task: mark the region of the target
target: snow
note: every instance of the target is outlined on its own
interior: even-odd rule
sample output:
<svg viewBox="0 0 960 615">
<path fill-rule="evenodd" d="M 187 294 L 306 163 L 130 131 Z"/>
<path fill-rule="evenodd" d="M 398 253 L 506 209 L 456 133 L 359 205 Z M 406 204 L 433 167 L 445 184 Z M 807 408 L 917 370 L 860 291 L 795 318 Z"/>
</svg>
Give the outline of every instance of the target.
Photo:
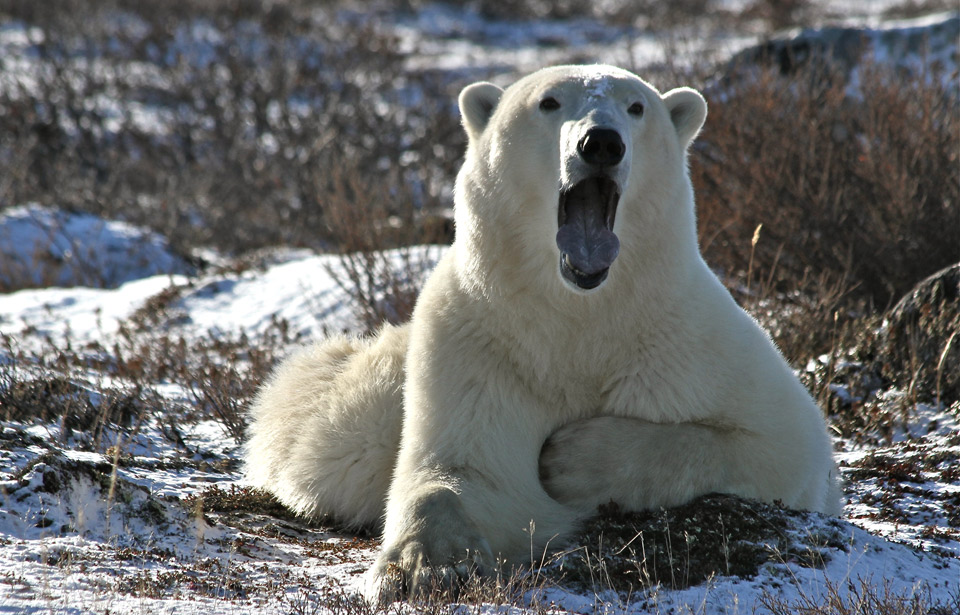
<svg viewBox="0 0 960 615">
<path fill-rule="evenodd" d="M 361 574 L 376 554 L 376 545 L 289 521 L 281 522 L 282 529 L 265 531 L 275 520 L 259 518 L 233 524 L 192 513 L 183 500 L 214 485 L 224 490 L 244 487 L 236 463 L 224 470 L 214 460 L 238 459 L 238 448 L 215 420 L 180 426 L 187 449 L 172 445 L 152 418 L 137 431 L 109 433 L 101 450 L 90 450 L 80 441 L 66 439 L 56 425 L 4 422 L 0 450 L 0 484 L 4 492 L 0 514 L 0 612 L 223 613 L 280 613 L 295 600 L 314 600 L 316 588 L 349 594 L 359 588 Z M 611 594 L 584 594 L 553 584 L 526 592 L 519 605 L 552 604 L 555 612 L 606 613 L 682 612 L 687 606 L 707 613 L 749 613 L 770 593 L 788 601 L 819 600 L 830 591 L 863 581 L 908 595 L 923 593 L 945 602 L 957 593 L 960 577 L 960 540 L 934 541 L 923 538 L 923 527 L 944 521 L 920 510 L 910 523 L 876 519 L 876 506 L 866 502 L 877 481 L 865 480 L 850 486 L 854 493 L 841 521 L 814 515 L 792 530 L 811 534 L 840 532 L 847 547 L 835 551 L 824 569 L 802 567 L 788 561 L 766 566 L 755 579 L 716 577 L 699 586 L 678 590 L 656 588 L 630 600 Z M 335 257 L 290 251 L 262 270 L 188 277 L 154 276 L 127 282 L 114 289 L 52 288 L 23 291 L 0 296 L 1 333 L 25 336 L 55 336 L 66 328 L 74 338 L 109 345 L 119 325 L 152 296 L 176 285 L 185 289 L 175 306 L 182 315 L 176 324 L 188 335 L 208 334 L 211 330 L 257 332 L 278 315 L 314 338 L 326 330 L 355 329 L 346 296 L 328 274 Z M 922 405 L 909 433 L 898 434 L 895 439 L 944 450 L 957 450 L 947 442 L 959 426 L 947 414 Z M 874 451 L 840 442 L 840 458 L 846 472 Z M 116 465 L 107 443 L 122 447 L 124 463 Z M 69 485 L 51 493 L 48 474 Z M 338 544 L 339 556 L 309 545 Z M 960 486 L 935 484 L 936 488 L 957 494 Z M 280 602 L 262 588 L 272 586 L 284 597 Z M 114 496 L 108 495 L 115 471 Z"/>
<path fill-rule="evenodd" d="M 339 268 L 339 259 L 326 255 L 293 257 L 291 261 L 274 265 L 261 274 L 252 272 L 229 278 L 220 277 L 200 283 L 186 295 L 178 305 L 189 314 L 189 319 L 197 329 L 208 330 L 225 329 L 255 334 L 261 332 L 277 318 L 286 319 L 298 334 L 316 337 L 325 331 L 334 332 L 357 329 L 357 323 L 349 309 L 347 294 L 333 282 L 329 272 L 329 268 Z"/>
<path fill-rule="evenodd" d="M 0 307 L 0 333 L 10 333 L 29 330 L 33 333 L 20 339 L 25 345 L 47 339 L 63 339 L 69 336 L 78 341 L 87 342 L 98 339 L 104 334 L 115 333 L 120 324 L 130 318 L 146 301 L 178 282 L 186 282 L 186 277 L 155 276 L 129 282 L 116 289 L 103 289 L 75 287 L 61 289 L 49 288 L 34 290 L 24 290 L 6 295 Z"/>
<path fill-rule="evenodd" d="M 239 446 L 217 421 L 173 419 L 183 444 L 173 443 L 156 413 L 135 425 L 106 430 L 99 443 L 54 421 L 8 419 L 0 406 L 0 613 L 202 613 L 211 615 L 306 612 L 329 596 L 353 596 L 377 551 L 377 542 L 269 514 L 236 514 L 193 504 L 211 488 L 231 494 L 246 487 L 239 470 Z M 254 339 L 282 320 L 295 340 L 316 339 L 333 332 L 360 330 L 349 296 L 330 275 L 342 265 L 336 256 L 280 250 L 261 268 L 196 271 L 163 237 L 122 222 L 30 204 L 0 210 L 0 286 L 34 287 L 0 295 L 0 333 L 30 355 L 47 356 L 58 348 L 112 347 L 133 316 L 159 297 L 170 297 L 169 311 L 178 314 L 162 327 L 189 340 L 246 335 Z M 719 576 L 681 591 L 657 587 L 628 598 L 607 593 L 578 592 L 549 581 L 519 597 L 510 612 L 528 612 L 541 605 L 556 613 L 661 612 L 754 613 L 769 594 L 787 602 L 822 601 L 830 591 L 848 592 L 860 582 L 949 604 L 960 600 L 960 536 L 949 519 L 960 502 L 960 489 L 945 466 L 935 471 L 916 461 L 938 455 L 960 455 L 960 425 L 947 410 L 914 403 L 908 426 L 875 446 L 837 439 L 838 457 L 848 482 L 848 501 L 841 520 L 811 514 L 789 530 L 799 535 L 840 534 L 844 539 L 822 569 L 787 561 L 767 565 L 752 579 Z M 380 13 L 378 25 L 400 36 L 409 51 L 406 68 L 509 75 L 570 58 L 571 52 L 628 67 L 666 61 L 663 36 L 626 27 L 612 28 L 587 20 L 528 23 L 485 19 L 467 9 L 429 4 L 416 14 Z M 0 87 L 30 86 L 36 64 L 29 51 L 42 32 L 13 22 L 0 25 Z M 215 62 L 222 37 L 215 23 L 199 20 L 174 30 L 177 54 L 202 67 Z M 921 481 L 896 484 L 871 473 L 868 461 L 879 457 L 917 467 Z M 153 388 L 170 407 L 192 403 L 179 385 L 161 381 Z M 756 40 L 751 33 L 725 33 L 714 53 L 725 53 Z M 843 13 L 876 26 L 880 8 L 858 14 L 869 3 L 847 2 Z M 96 387 L 81 387 L 70 394 L 98 408 L 103 405 Z M 163 116 L 143 107 L 139 122 L 162 134 Z M 143 27 L 134 16 L 120 15 L 115 26 L 131 33 Z M 256 56 L 258 24 L 245 24 L 250 39 L 244 52 Z M 19 365 L 24 381 L 40 377 L 43 366 Z M 0 367 L 16 364 L 8 349 L 0 349 Z M 878 403 L 899 404 L 902 393 L 888 392 Z M 97 384 L 124 386 L 122 381 L 100 373 Z M 100 107 L 118 108 L 118 101 L 102 100 Z M 138 67 L 146 80 L 154 73 L 150 67 Z M 931 18 L 900 27 L 942 22 Z M 490 604 L 475 611 L 506 611 Z M 688 56 L 703 52 L 703 46 L 692 45 Z M 848 392 L 836 390 L 840 398 L 855 401 Z M 435 260 L 437 249 L 421 248 Z"/>
<path fill-rule="evenodd" d="M 480 75 L 507 72 L 513 74 L 530 72 L 544 66 L 575 61 L 583 63 L 606 63 L 628 67 L 673 64 L 682 65 L 697 61 L 707 62 L 728 55 L 734 50 L 755 42 L 758 38 L 751 34 L 715 32 L 708 28 L 697 28 L 676 33 L 664 33 L 651 28 L 624 25 L 614 27 L 591 19 L 521 21 L 487 18 L 472 10 L 445 4 L 428 4 L 412 15 L 387 14 L 379 16 L 378 26 L 400 37 L 407 55 L 406 66 L 409 71 L 437 70 L 473 73 Z"/>
<path fill-rule="evenodd" d="M 89 214 L 66 212 L 33 204 L 25 206 L 8 208 L 0 212 L 0 258 L 4 264 L 0 271 L 0 288 L 18 283 L 35 286 L 80 286 L 111 287 L 161 273 L 184 274 L 192 270 L 186 261 L 171 252 L 165 239 L 157 234 L 116 221 L 106 221 Z"/>
<path fill-rule="evenodd" d="M 607 95 L 613 85 L 611 80 L 605 77 L 587 76 L 584 81 L 587 97 L 597 99 L 602 98 Z"/>
</svg>

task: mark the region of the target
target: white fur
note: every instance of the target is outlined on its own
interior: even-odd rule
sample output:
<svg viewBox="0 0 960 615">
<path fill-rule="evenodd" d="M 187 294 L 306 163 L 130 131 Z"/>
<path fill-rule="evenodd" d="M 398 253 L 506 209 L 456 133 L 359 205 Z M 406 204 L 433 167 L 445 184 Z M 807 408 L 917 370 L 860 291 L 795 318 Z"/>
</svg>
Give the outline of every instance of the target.
<svg viewBox="0 0 960 615">
<path fill-rule="evenodd" d="M 288 361 L 255 405 L 247 462 L 249 477 L 301 513 L 334 515 L 354 524 L 370 524 L 383 508 L 383 495 L 393 468 L 386 506 L 383 552 L 368 575 L 367 595 L 380 601 L 450 582 L 474 569 L 527 561 L 550 541 L 568 535 L 600 503 L 612 499 L 636 509 L 678 504 L 707 492 L 726 492 L 834 514 L 840 507 L 831 447 L 822 415 L 760 326 L 739 308 L 699 255 L 685 151 L 705 120 L 706 104 L 697 92 L 684 88 L 661 94 L 632 74 L 608 66 L 545 68 L 503 91 L 489 83 L 469 86 L 459 98 L 470 146 L 456 185 L 456 240 L 423 289 L 410 326 L 385 331 L 373 346 L 337 339 Z M 600 125 L 618 130 L 627 145 L 623 161 L 611 173 L 623 189 L 614 228 L 622 246 L 605 282 L 591 291 L 576 289 L 559 274 L 557 241 L 558 187 L 575 183 L 589 172 L 577 158 L 576 143 L 588 128 Z M 548 95 L 561 107 L 545 113 L 539 103 Z M 636 100 L 646 105 L 642 118 L 626 112 Z M 398 430 L 404 384 L 402 436 Z"/>
<path fill-rule="evenodd" d="M 403 362 L 407 346 L 407 328 L 386 327 L 375 340 L 358 340 L 336 337 L 300 351 L 287 359 L 260 392 L 251 410 L 250 438 L 245 447 L 245 472 L 249 482 L 274 494 L 282 503 L 295 512 L 310 517 L 330 515 L 349 526 L 374 527 L 379 524 L 399 443 L 402 415 Z"/>
</svg>

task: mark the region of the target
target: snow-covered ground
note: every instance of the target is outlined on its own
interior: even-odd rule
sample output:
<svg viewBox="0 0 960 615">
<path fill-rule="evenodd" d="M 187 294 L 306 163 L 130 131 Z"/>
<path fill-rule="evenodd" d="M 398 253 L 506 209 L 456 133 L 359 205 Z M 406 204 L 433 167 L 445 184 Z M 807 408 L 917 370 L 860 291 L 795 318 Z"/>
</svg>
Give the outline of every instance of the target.
<svg viewBox="0 0 960 615">
<path fill-rule="evenodd" d="M 360 578 L 376 554 L 377 541 L 293 519 L 244 486 L 238 463 L 240 444 L 220 422 L 193 410 L 200 403 L 185 380 L 157 373 L 147 390 L 114 371 L 115 348 L 158 335 L 196 345 L 246 338 L 254 346 L 280 328 L 284 333 L 278 351 L 329 332 L 361 329 L 349 295 L 331 276 L 343 266 L 338 257 L 291 250 L 277 251 L 256 266 L 198 268 L 170 251 L 164 238 L 121 222 L 31 205 L 0 210 L 0 284 L 8 274 L 38 287 L 0 295 L 0 559 L 0 613 L 290 613 L 365 612 L 354 597 Z M 556 561 L 519 583 L 511 606 L 468 607 L 480 611 L 761 613 L 776 601 L 797 605 L 825 602 L 832 592 L 855 597 L 864 586 L 960 612 L 960 430 L 956 410 L 902 402 L 902 392 L 886 391 L 878 404 L 907 408 L 903 430 L 877 437 L 835 441 L 847 486 L 847 503 L 841 520 L 814 515 L 785 515 L 781 540 L 817 551 L 816 562 L 775 550 L 752 578 L 717 575 L 690 588 L 651 587 L 627 596 L 566 585 Z M 665 37 L 586 21 L 531 24 L 487 20 L 462 9 L 430 5 L 416 16 L 386 13 L 374 17 L 409 45 L 408 69 L 514 74 L 541 64 L 583 57 L 636 66 L 666 62 Z M 38 33 L 17 23 L 0 26 L 0 83 L 27 83 L 36 64 L 27 51 Z M 184 55 L 201 62 L 216 44 L 217 32 L 206 22 L 181 32 Z M 703 44 L 713 59 L 724 58 L 756 40 L 756 33 L 718 33 Z M 881 30 L 881 3 L 846 2 L 837 14 Z M 36 406 L 69 409 L 62 414 L 15 416 L 2 404 L 14 393 Z M 143 108 L 142 123 L 162 135 L 164 117 Z M 114 422 L 97 420 L 101 414 L 121 416 L 129 405 L 150 409 Z M 441 249 L 425 248 L 416 257 L 433 261 Z M 144 311 L 157 315 L 145 326 Z M 65 368 L 57 357 L 73 357 Z"/>
<path fill-rule="evenodd" d="M 376 551 L 376 542 L 261 512 L 249 504 L 237 463 L 238 445 L 215 420 L 179 424 L 180 443 L 175 443 L 156 414 L 124 428 L 111 426 L 96 436 L 67 428 L 61 421 L 5 420 L 0 438 L 0 608 L 1 612 L 124 613 L 285 613 L 334 600 L 349 600 Z M 908 433 L 897 434 L 887 446 L 864 446 L 838 440 L 843 471 L 848 480 L 848 503 L 841 521 L 812 514 L 789 518 L 788 530 L 803 544 L 823 547 L 825 564 L 812 567 L 787 555 L 763 565 L 754 578 L 718 577 L 680 591 L 657 587 L 629 598 L 568 587 L 545 571 L 538 587 L 516 596 L 517 604 L 533 609 L 549 604 L 558 612 L 659 612 L 750 613 L 771 596 L 789 603 L 825 600 L 830 591 L 855 591 L 862 584 L 955 606 L 960 586 L 960 536 L 956 530 L 960 489 L 955 471 L 960 454 L 957 420 L 951 413 L 917 405 Z M 74 287 L 23 290 L 0 297 L 0 332 L 24 346 L 35 344 L 37 353 L 66 344 L 107 348 L 117 341 L 117 331 L 144 303 L 172 288 L 180 288 L 164 330 L 197 339 L 217 332 L 245 333 L 253 340 L 280 317 L 305 337 L 357 326 L 344 291 L 332 280 L 328 268 L 339 266 L 335 257 L 292 252 L 260 270 L 189 277 L 143 270 L 143 277 L 109 289 Z M 76 370 L 76 388 L 53 393 L 98 408 L 105 384 L 122 388 L 122 383 L 93 382 L 94 374 Z M 80 241 L 96 237 L 109 223 L 82 218 L 71 227 Z M 157 390 L 172 407 L 189 399 L 184 389 L 158 382 Z M 43 367 L 20 364 L 20 382 L 42 381 Z M 207 498 L 239 502 L 231 513 L 231 505 L 204 507 L 191 498 L 206 494 Z M 882 472 L 883 464 L 904 466 L 900 472 Z"/>
</svg>

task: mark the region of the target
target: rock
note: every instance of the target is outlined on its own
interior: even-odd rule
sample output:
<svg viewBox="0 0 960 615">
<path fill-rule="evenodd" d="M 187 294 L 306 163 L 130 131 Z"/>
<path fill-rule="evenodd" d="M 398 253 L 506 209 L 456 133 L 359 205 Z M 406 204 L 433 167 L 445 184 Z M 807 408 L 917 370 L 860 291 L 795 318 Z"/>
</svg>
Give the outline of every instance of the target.
<svg viewBox="0 0 960 615">
<path fill-rule="evenodd" d="M 881 375 L 906 390 L 913 389 L 936 401 L 938 379 L 940 402 L 947 406 L 960 399 L 960 262 L 940 270 L 923 280 L 907 293 L 885 314 L 878 340 L 877 356 L 880 360 Z"/>
<path fill-rule="evenodd" d="M 954 84 L 960 58 L 957 45 L 960 38 L 960 13 L 948 12 L 906 21 L 886 22 L 875 28 L 849 27 L 828 27 L 793 30 L 777 35 L 758 45 L 745 49 L 734 56 L 727 65 L 724 80 L 734 80 L 756 68 L 775 68 L 781 75 L 793 75 L 803 67 L 826 73 L 838 71 L 848 76 L 865 60 L 892 65 L 896 70 L 916 74 L 923 71 L 940 71 L 944 80 Z"/>
</svg>

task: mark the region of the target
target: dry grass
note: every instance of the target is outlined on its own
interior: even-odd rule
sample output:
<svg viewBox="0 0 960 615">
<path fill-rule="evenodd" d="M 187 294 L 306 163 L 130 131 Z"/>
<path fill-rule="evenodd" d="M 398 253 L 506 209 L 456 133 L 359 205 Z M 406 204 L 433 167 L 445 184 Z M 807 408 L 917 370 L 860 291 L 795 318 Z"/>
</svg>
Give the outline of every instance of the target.
<svg viewBox="0 0 960 615">
<path fill-rule="evenodd" d="M 614 504 L 601 507 L 599 516 L 588 521 L 576 541 L 578 547 L 565 554 L 557 564 L 551 564 L 552 576 L 563 579 L 565 584 L 596 592 L 612 589 L 624 596 L 660 589 L 684 589 L 721 576 L 754 578 L 765 564 L 790 561 L 804 567 L 822 568 L 836 550 L 846 550 L 840 528 L 825 525 L 799 539 L 790 528 L 805 524 L 816 527 L 815 522 L 804 518 L 803 513 L 732 496 L 715 494 L 698 498 L 688 504 L 665 510 L 634 513 L 621 510 Z"/>
<path fill-rule="evenodd" d="M 170 332 L 166 325 L 180 316 L 174 306 L 176 287 L 155 297 L 123 326 L 111 348 L 94 343 L 76 347 L 70 340 L 31 352 L 20 349 L 15 336 L 0 335 L 3 359 L 0 363 L 0 417 L 5 420 L 53 422 L 59 425 L 64 442 L 76 436 L 75 446 L 101 452 L 114 443 L 102 436 L 114 428 L 135 431 L 146 418 L 156 418 L 171 441 L 182 446 L 177 424 L 183 420 L 195 421 L 212 419 L 220 423 L 228 435 L 238 443 L 245 439 L 246 407 L 281 355 L 296 341 L 285 322 L 277 319 L 258 337 L 212 333 L 196 338 Z M 183 392 L 182 404 L 160 395 L 158 387 L 173 385 Z"/>
<path fill-rule="evenodd" d="M 827 582 L 823 595 L 804 595 L 794 600 L 787 600 L 772 594 L 765 594 L 760 601 L 761 611 L 775 615 L 949 615 L 960 612 L 960 592 L 948 603 L 934 603 L 924 591 L 904 592 L 897 592 L 891 589 L 889 582 L 870 579 L 852 579 L 842 584 Z"/>
</svg>

